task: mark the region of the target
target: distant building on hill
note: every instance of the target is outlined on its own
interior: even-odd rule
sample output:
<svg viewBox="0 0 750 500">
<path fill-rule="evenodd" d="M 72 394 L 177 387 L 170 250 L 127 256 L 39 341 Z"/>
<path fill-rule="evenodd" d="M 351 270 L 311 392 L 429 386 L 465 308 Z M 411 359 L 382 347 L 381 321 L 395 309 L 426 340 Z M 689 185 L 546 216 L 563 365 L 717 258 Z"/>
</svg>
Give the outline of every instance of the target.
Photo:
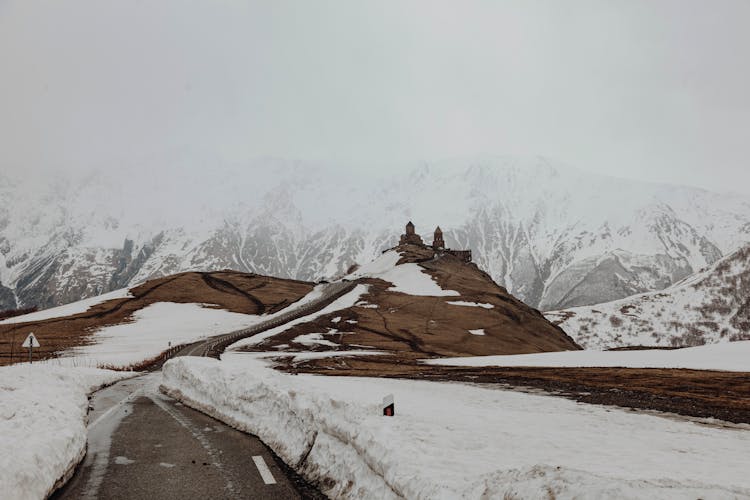
<svg viewBox="0 0 750 500">
<path fill-rule="evenodd" d="M 445 248 L 445 244 L 442 231 L 439 226 L 435 229 L 432 246 L 430 247 L 424 243 L 422 239 L 415 231 L 415 226 L 410 220 L 405 227 L 405 234 L 401 234 L 399 245 L 404 245 L 408 244 L 420 246 L 426 248 L 432 248 L 437 256 L 447 254 L 452 255 L 468 263 L 472 261 L 472 257 L 471 250 L 454 250 Z"/>
<path fill-rule="evenodd" d="M 409 244 L 420 245 L 424 245 L 422 238 L 417 234 L 415 232 L 415 227 L 413 223 L 409 221 L 406 226 L 405 230 L 406 230 L 405 234 L 402 234 L 400 240 L 399 245 Z"/>
<path fill-rule="evenodd" d="M 442 231 L 439 226 L 435 229 L 434 234 L 433 242 L 432 246 L 434 250 L 442 250 L 446 247 L 443 238 Z"/>
</svg>

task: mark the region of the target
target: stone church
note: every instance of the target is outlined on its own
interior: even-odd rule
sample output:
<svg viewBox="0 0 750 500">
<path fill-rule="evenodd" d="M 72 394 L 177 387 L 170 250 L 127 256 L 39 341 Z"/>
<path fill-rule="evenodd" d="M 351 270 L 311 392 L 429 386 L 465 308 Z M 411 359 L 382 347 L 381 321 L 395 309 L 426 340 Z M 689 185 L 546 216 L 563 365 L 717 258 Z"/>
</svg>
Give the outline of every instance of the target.
<svg viewBox="0 0 750 500">
<path fill-rule="evenodd" d="M 471 250 L 454 250 L 445 248 L 442 230 L 438 226 L 435 230 L 431 247 L 434 251 L 436 256 L 447 254 L 452 255 L 468 263 L 472 261 Z M 415 231 L 415 226 L 410 220 L 405 227 L 405 234 L 401 234 L 399 245 L 403 245 L 410 244 L 428 248 L 421 237 Z"/>
</svg>

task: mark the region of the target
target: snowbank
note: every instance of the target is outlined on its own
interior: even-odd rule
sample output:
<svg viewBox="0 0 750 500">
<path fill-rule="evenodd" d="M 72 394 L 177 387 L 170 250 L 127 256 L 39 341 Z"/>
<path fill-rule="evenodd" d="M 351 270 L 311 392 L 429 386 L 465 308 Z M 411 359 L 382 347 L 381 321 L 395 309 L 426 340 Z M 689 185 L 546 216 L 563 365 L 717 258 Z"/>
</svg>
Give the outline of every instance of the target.
<svg viewBox="0 0 750 500">
<path fill-rule="evenodd" d="M 118 372 L 88 368 L 57 367 L 41 364 L 0 367 L 0 435 L 3 441 L 3 451 L 0 455 L 0 491 L 9 498 L 19 500 L 44 498 L 52 492 L 58 482 L 71 472 L 85 454 L 86 440 L 87 395 L 100 387 L 134 375 L 129 372 Z"/>
<path fill-rule="evenodd" d="M 745 468 L 750 461 L 750 433 L 746 429 L 713 427 L 686 421 L 579 403 L 566 399 L 457 384 L 385 379 L 289 375 L 272 371 L 255 358 L 237 356 L 221 361 L 198 358 L 179 358 L 169 361 L 164 368 L 162 390 L 187 404 L 262 439 L 286 462 L 334 498 L 478 499 L 483 498 L 699 498 L 709 499 L 750 497 L 750 479 Z M 396 418 L 382 417 L 379 403 L 385 394 L 395 394 Z"/>
<path fill-rule="evenodd" d="M 82 313 L 94 306 L 110 300 L 131 297 L 130 291 L 127 287 L 123 289 L 117 290 L 101 295 L 61 306 L 10 318 L 0 321 L 0 324 L 7 324 L 20 323 L 45 320 L 55 318 L 68 316 Z"/>
<path fill-rule="evenodd" d="M 393 284 L 388 290 L 419 296 L 460 296 L 457 291 L 442 289 L 422 267 L 415 263 L 408 263 L 396 265 L 401 256 L 398 252 L 392 250 L 386 252 L 379 257 L 348 276 L 352 280 L 365 277 L 378 278 Z"/>
<path fill-rule="evenodd" d="M 571 367 L 618 367 L 641 368 L 678 368 L 702 370 L 714 370 L 750 372 L 750 341 L 734 342 L 671 350 L 596 351 L 570 351 L 515 355 L 503 355 L 445 358 L 425 360 L 427 364 L 459 366 L 504 366 Z"/>
</svg>

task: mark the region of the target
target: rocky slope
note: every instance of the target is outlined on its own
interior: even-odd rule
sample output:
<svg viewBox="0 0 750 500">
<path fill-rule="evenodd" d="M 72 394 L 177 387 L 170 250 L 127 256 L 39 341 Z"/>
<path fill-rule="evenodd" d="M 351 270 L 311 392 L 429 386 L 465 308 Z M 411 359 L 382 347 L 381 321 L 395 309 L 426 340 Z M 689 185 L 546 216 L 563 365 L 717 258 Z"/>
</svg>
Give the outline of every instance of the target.
<svg viewBox="0 0 750 500">
<path fill-rule="evenodd" d="M 547 318 L 560 326 L 585 348 L 603 349 L 630 346 L 654 346 L 677 347 L 750 339 L 750 245 L 747 245 L 686 279 L 661 291 L 637 295 L 620 300 L 591 306 L 574 308 L 546 313 Z"/>
<path fill-rule="evenodd" d="M 475 262 L 522 301 L 544 310 L 591 304 L 668 287 L 713 262 L 750 239 L 750 199 L 675 186 L 655 185 L 591 175 L 541 158 L 486 157 L 433 163 L 390 177 L 351 176 L 346 170 L 275 160 L 261 160 L 241 167 L 213 165 L 200 172 L 182 172 L 178 167 L 148 174 L 112 169 L 106 173 L 15 179 L 0 177 L 0 309 L 27 306 L 50 307 L 186 270 L 229 269 L 306 280 L 341 275 L 354 263 L 367 262 L 396 242 L 405 222 L 411 218 L 429 242 L 429 231 L 441 224 L 448 247 L 473 249 Z"/>
<path fill-rule="evenodd" d="M 367 291 L 351 306 L 326 313 L 282 331 L 260 344 L 249 342 L 246 350 L 278 353 L 282 360 L 296 362 L 289 354 L 310 351 L 325 353 L 317 362 L 324 370 L 340 366 L 342 357 L 330 357 L 331 352 L 372 350 L 379 353 L 377 362 L 398 365 L 430 357 L 533 353 L 581 349 L 562 330 L 546 320 L 541 313 L 518 300 L 497 284 L 474 264 L 468 264 L 450 255 L 434 256 L 433 250 L 416 245 L 406 244 L 391 250 L 344 278 L 367 286 Z M 342 364 L 349 366 L 364 360 L 346 358 Z M 369 363 L 371 356 L 365 356 L 364 362 Z"/>
</svg>

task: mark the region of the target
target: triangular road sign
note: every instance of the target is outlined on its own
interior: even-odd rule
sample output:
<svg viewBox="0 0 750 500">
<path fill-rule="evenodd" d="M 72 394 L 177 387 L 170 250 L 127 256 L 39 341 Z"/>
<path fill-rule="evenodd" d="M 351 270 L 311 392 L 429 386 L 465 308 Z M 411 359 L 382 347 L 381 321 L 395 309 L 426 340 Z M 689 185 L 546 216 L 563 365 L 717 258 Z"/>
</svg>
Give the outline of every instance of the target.
<svg viewBox="0 0 750 500">
<path fill-rule="evenodd" d="M 30 333 L 22 344 L 22 347 L 28 348 L 32 347 L 36 348 L 40 347 L 40 345 L 37 339 L 33 333 Z"/>
</svg>

